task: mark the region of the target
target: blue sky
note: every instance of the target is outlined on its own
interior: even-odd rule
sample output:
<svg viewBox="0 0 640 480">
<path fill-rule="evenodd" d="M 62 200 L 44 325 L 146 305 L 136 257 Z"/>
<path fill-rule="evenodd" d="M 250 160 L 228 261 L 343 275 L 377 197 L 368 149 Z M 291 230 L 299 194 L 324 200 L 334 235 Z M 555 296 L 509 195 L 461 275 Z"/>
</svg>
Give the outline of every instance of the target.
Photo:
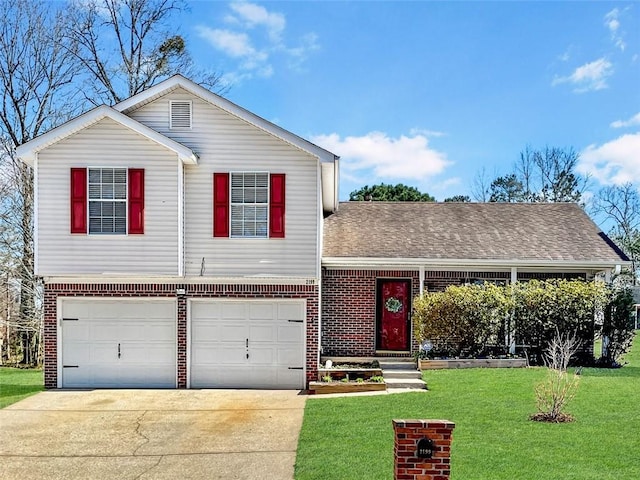
<svg viewBox="0 0 640 480">
<path fill-rule="evenodd" d="M 259 115 L 334 152 L 341 157 L 341 199 L 364 184 L 403 182 L 433 195 L 439 200 L 455 194 L 471 194 L 472 183 L 483 166 L 490 177 L 509 172 L 523 148 L 572 147 L 581 154 L 580 172 L 592 176 L 592 188 L 640 179 L 640 2 L 311 2 L 189 1 L 190 11 L 181 15 L 179 27 L 198 66 L 220 71 L 231 85 L 226 97 Z"/>
</svg>

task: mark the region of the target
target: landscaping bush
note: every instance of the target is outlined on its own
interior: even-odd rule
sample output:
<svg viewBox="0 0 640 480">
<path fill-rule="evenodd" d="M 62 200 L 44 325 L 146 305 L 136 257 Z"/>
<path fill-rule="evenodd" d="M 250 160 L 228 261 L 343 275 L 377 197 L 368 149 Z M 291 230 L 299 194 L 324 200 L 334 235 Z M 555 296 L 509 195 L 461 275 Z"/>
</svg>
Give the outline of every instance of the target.
<svg viewBox="0 0 640 480">
<path fill-rule="evenodd" d="M 579 349 L 574 358 L 575 365 L 586 365 L 593 364 L 594 360 L 592 347 L 595 333 L 595 313 L 606 304 L 607 288 L 603 283 L 574 280 L 552 280 L 542 281 L 532 280 L 525 283 L 518 283 L 513 286 L 513 298 L 514 302 L 513 319 L 518 344 L 525 345 L 530 363 L 540 365 L 544 363 L 543 353 L 558 331 L 562 333 L 574 332 L 579 344 Z"/>
<path fill-rule="evenodd" d="M 450 286 L 443 292 L 425 294 L 415 299 L 413 312 L 414 334 L 419 343 L 429 340 L 433 346 L 432 353 L 441 356 L 461 356 L 470 357 L 486 355 L 489 344 L 503 344 L 503 338 L 500 334 L 504 327 L 504 321 L 512 307 L 512 303 L 508 288 L 489 284 L 484 285 Z"/>
<path fill-rule="evenodd" d="M 619 367 L 618 359 L 630 348 L 634 334 L 634 321 L 632 316 L 634 304 L 633 297 L 630 288 L 623 288 L 612 291 L 609 301 L 604 311 L 604 318 L 601 333 L 603 340 L 603 350 L 601 358 L 597 361 L 599 366 L 610 367 Z"/>
</svg>

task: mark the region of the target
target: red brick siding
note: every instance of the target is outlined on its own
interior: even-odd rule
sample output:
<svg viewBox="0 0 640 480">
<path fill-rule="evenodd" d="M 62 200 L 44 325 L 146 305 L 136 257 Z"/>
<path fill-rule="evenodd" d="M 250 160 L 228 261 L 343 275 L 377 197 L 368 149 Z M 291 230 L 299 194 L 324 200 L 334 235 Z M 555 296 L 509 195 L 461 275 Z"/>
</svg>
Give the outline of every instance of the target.
<svg viewBox="0 0 640 480">
<path fill-rule="evenodd" d="M 125 297 L 140 298 L 147 297 L 177 298 L 177 354 L 178 388 L 186 388 L 187 370 L 187 298 L 193 298 L 302 299 L 306 300 L 307 315 L 306 338 L 306 382 L 317 379 L 318 325 L 318 287 L 311 285 L 218 285 L 201 284 L 195 285 L 172 284 L 46 284 L 45 288 L 44 307 L 45 312 L 44 325 L 44 372 L 46 388 L 57 388 L 57 297 Z M 177 296 L 175 291 L 184 288 L 187 294 Z"/>
<path fill-rule="evenodd" d="M 327 270 L 323 273 L 322 284 L 322 346 L 324 355 L 343 356 L 374 356 L 376 349 L 376 279 L 381 278 L 393 278 L 412 279 L 412 297 L 419 293 L 419 283 L 418 272 L 409 271 L 361 270 Z"/>
</svg>

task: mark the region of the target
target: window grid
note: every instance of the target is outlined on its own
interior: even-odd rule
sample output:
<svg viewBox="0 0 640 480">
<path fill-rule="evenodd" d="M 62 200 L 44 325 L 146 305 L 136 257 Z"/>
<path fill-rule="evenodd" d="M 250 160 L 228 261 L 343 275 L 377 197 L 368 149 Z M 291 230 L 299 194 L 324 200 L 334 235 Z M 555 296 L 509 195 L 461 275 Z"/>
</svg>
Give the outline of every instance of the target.
<svg viewBox="0 0 640 480">
<path fill-rule="evenodd" d="M 89 216 L 89 234 L 126 234 L 127 216 L 127 168 L 94 168 L 88 170 Z"/>
<path fill-rule="evenodd" d="M 257 238 L 268 238 L 268 218 L 269 174 L 264 172 L 231 172 L 231 200 L 230 204 L 231 216 L 231 237 Z"/>
</svg>

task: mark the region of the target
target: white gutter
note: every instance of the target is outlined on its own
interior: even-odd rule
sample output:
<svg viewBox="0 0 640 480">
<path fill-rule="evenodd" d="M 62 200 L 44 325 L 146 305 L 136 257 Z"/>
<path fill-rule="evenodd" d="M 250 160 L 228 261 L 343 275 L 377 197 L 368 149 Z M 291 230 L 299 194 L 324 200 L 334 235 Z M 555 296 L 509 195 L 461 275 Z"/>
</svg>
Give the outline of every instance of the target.
<svg viewBox="0 0 640 480">
<path fill-rule="evenodd" d="M 509 260 L 459 259 L 408 258 L 348 257 L 324 257 L 321 264 L 325 267 L 382 267 L 386 268 L 398 266 L 417 268 L 421 265 L 427 266 L 431 269 L 459 267 L 491 267 L 504 268 L 509 270 L 513 267 L 546 268 L 599 269 L 603 270 L 614 268 L 618 265 L 630 265 L 631 262 L 618 261 L 606 262 L 601 260 L 593 261 L 551 260 L 527 260 L 513 259 Z"/>
<path fill-rule="evenodd" d="M 145 284 L 149 283 L 162 284 L 188 284 L 237 285 L 317 285 L 317 279 L 305 277 L 267 277 L 259 276 L 237 277 L 191 277 L 152 275 L 140 275 L 121 273 L 107 273 L 103 274 L 59 275 L 42 276 L 43 280 L 47 284 L 61 283 L 74 284 L 121 284 L 140 283 Z"/>
</svg>

